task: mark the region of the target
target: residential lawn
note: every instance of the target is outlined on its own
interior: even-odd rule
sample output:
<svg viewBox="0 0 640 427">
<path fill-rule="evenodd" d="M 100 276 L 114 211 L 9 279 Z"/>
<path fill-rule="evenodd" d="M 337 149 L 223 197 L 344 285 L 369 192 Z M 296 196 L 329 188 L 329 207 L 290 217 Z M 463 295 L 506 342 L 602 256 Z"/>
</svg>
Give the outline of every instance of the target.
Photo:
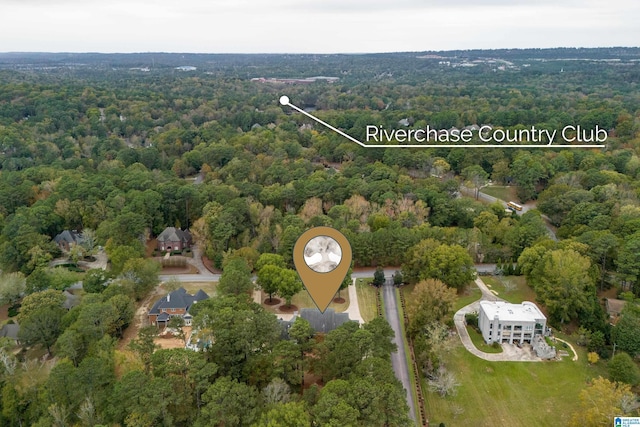
<svg viewBox="0 0 640 427">
<path fill-rule="evenodd" d="M 361 315 L 364 321 L 367 322 L 377 317 L 376 289 L 368 284 L 372 280 L 368 279 L 364 280 L 359 278 L 356 282 L 356 290 L 358 298 L 358 303 Z"/>
<path fill-rule="evenodd" d="M 481 334 L 475 329 L 467 324 L 467 330 L 472 341 L 476 348 L 481 351 L 487 353 L 502 353 L 502 347 L 500 346 L 494 347 L 491 345 L 486 344 Z"/>
<path fill-rule="evenodd" d="M 458 297 L 454 305 L 453 311 L 454 313 L 460 309 L 480 299 L 482 294 L 479 288 L 474 283 L 468 286 L 463 292 L 458 294 Z"/>
<path fill-rule="evenodd" d="M 483 187 L 480 191 L 484 193 L 502 200 L 506 202 L 511 201 L 518 202 L 519 200 L 516 194 L 516 186 L 499 186 L 491 186 Z"/>
<path fill-rule="evenodd" d="M 431 426 L 443 423 L 448 426 L 470 426 L 489 427 L 500 426 L 531 427 L 560 426 L 565 425 L 579 405 L 578 395 L 590 379 L 601 375 L 606 377 L 606 368 L 602 362 L 589 367 L 585 356 L 574 362 L 567 358 L 560 362 L 488 362 L 473 356 L 460 344 L 447 355 L 445 363 L 448 369 L 455 372 L 457 380 L 460 384 L 456 396 L 443 398 L 437 394 L 426 391 L 426 406 Z"/>
<path fill-rule="evenodd" d="M 292 300 L 292 304 L 298 307 L 299 309 L 304 308 L 317 308 L 316 304 L 314 303 L 307 290 L 306 289 L 293 296 Z M 327 308 L 333 308 L 337 312 L 344 312 L 348 308 L 350 299 L 349 300 L 348 290 L 344 289 L 346 290 L 341 291 L 340 295 L 346 302 L 338 304 L 332 301 Z M 284 299 L 277 296 L 275 297 L 281 299 L 285 303 Z"/>
<path fill-rule="evenodd" d="M 486 285 L 492 290 L 497 292 L 498 297 L 512 303 L 520 303 L 523 301 L 528 301 L 535 302 L 536 295 L 532 288 L 526 283 L 526 278 L 523 276 L 482 276 L 481 278 Z M 515 288 L 506 292 L 504 284 L 505 282 L 509 282 L 516 286 Z"/>
<path fill-rule="evenodd" d="M 197 291 L 201 289 L 205 292 L 211 297 L 215 295 L 218 282 L 182 282 L 181 285 L 189 294 L 194 295 Z"/>
</svg>

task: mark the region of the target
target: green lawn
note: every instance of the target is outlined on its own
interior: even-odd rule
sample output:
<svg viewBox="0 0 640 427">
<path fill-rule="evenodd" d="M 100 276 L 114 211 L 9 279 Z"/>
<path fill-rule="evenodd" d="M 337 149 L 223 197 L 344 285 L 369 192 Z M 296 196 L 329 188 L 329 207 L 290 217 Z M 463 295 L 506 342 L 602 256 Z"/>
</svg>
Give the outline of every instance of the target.
<svg viewBox="0 0 640 427">
<path fill-rule="evenodd" d="M 502 200 L 506 202 L 511 201 L 519 202 L 519 200 L 516 195 L 516 186 L 486 186 L 488 187 L 483 187 L 481 191 L 484 193 Z"/>
<path fill-rule="evenodd" d="M 478 287 L 473 283 L 466 288 L 463 292 L 458 294 L 458 297 L 454 305 L 453 311 L 454 313 L 463 307 L 481 298 L 482 294 Z"/>
<path fill-rule="evenodd" d="M 356 284 L 356 290 L 358 298 L 358 303 L 361 315 L 364 321 L 367 322 L 375 318 L 377 314 L 376 289 L 368 284 L 372 279 L 357 279 Z"/>
<path fill-rule="evenodd" d="M 487 353 L 502 353 L 502 347 L 500 346 L 494 347 L 491 345 L 486 344 L 481 334 L 475 329 L 467 324 L 467 330 L 472 341 L 476 348 L 481 351 Z"/>
<path fill-rule="evenodd" d="M 180 285 L 182 287 L 189 293 L 193 295 L 201 289 L 205 292 L 211 297 L 215 295 L 218 282 L 181 282 Z"/>
<path fill-rule="evenodd" d="M 295 305 L 299 308 L 315 308 L 317 307 L 313 300 L 306 289 L 303 290 L 292 297 L 292 304 Z M 340 295 L 346 302 L 338 304 L 332 301 L 327 308 L 333 308 L 337 312 L 344 312 L 348 308 L 349 304 L 349 296 L 347 290 L 340 291 Z M 280 299 L 284 301 L 281 297 Z"/>
<path fill-rule="evenodd" d="M 456 373 L 456 377 L 460 385 L 457 396 L 442 398 L 436 393 L 426 392 L 426 406 L 431 425 L 437 425 L 442 422 L 449 426 L 484 426 L 488 427 L 501 426 L 528 427 L 562 426 L 566 424 L 572 413 L 578 409 L 578 394 L 585 387 L 587 380 L 601 375 L 606 376 L 604 364 L 589 365 L 583 356 L 576 363 L 567 358 L 561 362 L 488 362 L 473 356 L 460 345 L 447 355 L 445 363 L 448 369 Z"/>
<path fill-rule="evenodd" d="M 524 276 L 482 276 L 481 278 L 486 285 L 492 290 L 497 292 L 497 296 L 511 303 L 520 303 L 523 301 L 528 301 L 535 302 L 535 293 L 527 283 Z M 515 286 L 512 290 L 506 291 L 504 286 L 505 282 L 509 282 Z"/>
</svg>

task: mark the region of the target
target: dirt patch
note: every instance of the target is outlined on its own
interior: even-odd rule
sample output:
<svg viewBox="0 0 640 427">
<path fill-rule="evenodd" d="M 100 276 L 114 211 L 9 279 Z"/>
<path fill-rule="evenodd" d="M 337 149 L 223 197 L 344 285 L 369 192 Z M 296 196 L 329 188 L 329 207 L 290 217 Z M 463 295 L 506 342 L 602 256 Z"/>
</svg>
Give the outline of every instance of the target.
<svg viewBox="0 0 640 427">
<path fill-rule="evenodd" d="M 277 298 L 267 298 L 264 300 L 264 304 L 270 306 L 275 306 L 281 304 L 281 300 Z"/>
<path fill-rule="evenodd" d="M 342 304 L 346 302 L 347 301 L 343 298 L 341 297 L 337 297 L 333 299 L 333 302 L 337 304 Z"/>
<path fill-rule="evenodd" d="M 294 312 L 299 310 L 297 306 L 293 304 L 289 305 L 282 305 L 278 307 L 278 311 L 282 313 L 294 313 Z"/>
<path fill-rule="evenodd" d="M 9 319 L 8 312 L 9 305 L 7 304 L 0 306 L 0 323 Z"/>
<path fill-rule="evenodd" d="M 161 333 L 161 335 L 153 341 L 163 349 L 184 348 L 186 343 L 179 337 L 173 335 L 169 332 Z M 183 330 L 187 339 L 191 333 L 191 327 L 185 326 Z"/>
<path fill-rule="evenodd" d="M 145 253 L 146 257 L 152 257 L 153 253 L 157 248 L 157 239 L 154 238 L 147 241 L 145 247 Z"/>
<path fill-rule="evenodd" d="M 314 385 L 319 385 L 317 386 L 322 387 L 324 384 L 321 377 L 320 376 L 310 372 L 305 372 L 303 381 L 304 381 L 303 389 L 305 390 L 309 388 Z"/>
</svg>

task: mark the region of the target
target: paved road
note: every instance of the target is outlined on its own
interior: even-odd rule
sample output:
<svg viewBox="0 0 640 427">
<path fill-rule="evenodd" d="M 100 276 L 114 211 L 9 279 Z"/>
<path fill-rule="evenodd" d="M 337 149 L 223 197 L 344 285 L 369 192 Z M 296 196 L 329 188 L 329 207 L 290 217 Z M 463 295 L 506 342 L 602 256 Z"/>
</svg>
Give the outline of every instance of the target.
<svg viewBox="0 0 640 427">
<path fill-rule="evenodd" d="M 391 285 L 384 285 L 383 292 L 384 305 L 388 321 L 394 331 L 394 337 L 393 341 L 397 347 L 397 351 L 391 354 L 391 358 L 392 366 L 396 376 L 401 382 L 407 394 L 407 402 L 410 409 L 409 414 L 412 420 L 416 421 L 416 409 L 414 403 L 414 390 L 410 380 L 406 354 L 402 334 L 401 324 L 402 320 L 398 311 L 398 302 L 396 296 L 395 287 Z"/>
</svg>

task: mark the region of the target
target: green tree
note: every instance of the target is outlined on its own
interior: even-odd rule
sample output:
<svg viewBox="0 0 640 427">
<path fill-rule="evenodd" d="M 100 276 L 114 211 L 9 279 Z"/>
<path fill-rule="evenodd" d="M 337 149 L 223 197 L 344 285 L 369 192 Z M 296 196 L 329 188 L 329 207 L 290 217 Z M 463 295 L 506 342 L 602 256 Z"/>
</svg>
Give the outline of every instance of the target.
<svg viewBox="0 0 640 427">
<path fill-rule="evenodd" d="M 151 358 L 154 352 L 158 347 L 154 340 L 157 334 L 157 329 L 153 326 L 148 326 L 140 329 L 138 337 L 131 341 L 129 345 L 130 349 L 135 352 L 143 363 L 145 369 L 145 373 L 149 373 L 151 365 Z"/>
<path fill-rule="evenodd" d="M 609 230 L 593 230 L 582 234 L 577 239 L 578 241 L 589 245 L 589 255 L 594 263 L 594 264 L 599 265 L 600 271 L 600 290 L 604 290 L 604 284 L 607 266 L 607 261 L 612 258 L 614 252 L 618 245 L 618 240 Z"/>
<path fill-rule="evenodd" d="M 415 336 L 426 331 L 426 329 L 431 323 L 438 322 L 444 322 L 446 317 L 450 314 L 457 299 L 457 294 L 455 289 L 449 287 L 439 280 L 435 279 L 427 279 L 416 284 L 407 301 L 407 314 L 409 318 L 409 323 L 407 331 L 410 336 Z"/>
<path fill-rule="evenodd" d="M 121 277 L 126 281 L 132 284 L 135 298 L 139 300 L 143 299 L 159 282 L 159 273 L 161 268 L 159 263 L 154 260 L 139 258 L 134 258 L 126 261 L 121 272 Z"/>
<path fill-rule="evenodd" d="M 19 337 L 25 344 L 30 345 L 39 344 L 46 348 L 48 354 L 51 355 L 51 348 L 63 330 L 62 318 L 65 312 L 62 307 L 46 306 L 30 311 L 27 315 L 21 316 Z"/>
<path fill-rule="evenodd" d="M 528 276 L 531 281 L 539 299 L 547 308 L 551 317 L 562 324 L 578 317 L 581 312 L 590 310 L 590 302 L 595 296 L 595 282 L 591 270 L 591 261 L 586 257 L 571 249 L 558 249 L 546 253 L 542 260 L 542 266 L 540 270 L 540 275 Z"/>
<path fill-rule="evenodd" d="M 108 279 L 110 278 L 108 273 L 102 269 L 89 269 L 86 273 L 83 279 L 83 288 L 86 292 L 91 293 L 101 293 L 105 289 L 105 285 Z"/>
<path fill-rule="evenodd" d="M 21 308 L 18 317 L 19 324 L 20 323 L 34 312 L 44 308 L 61 308 L 65 300 L 63 293 L 57 290 L 50 289 L 38 292 L 36 292 L 26 296 L 21 303 Z"/>
<path fill-rule="evenodd" d="M 267 253 L 262 253 L 259 257 L 255 265 L 256 271 L 260 271 L 264 266 L 269 265 L 273 265 L 282 268 L 286 268 L 286 264 L 283 257 L 279 254 Z"/>
<path fill-rule="evenodd" d="M 195 425 L 200 426 L 243 426 L 250 425 L 256 420 L 259 410 L 259 398 L 258 393 L 254 388 L 229 377 L 221 377 L 214 382 L 208 389 L 203 397 L 204 405 Z"/>
<path fill-rule="evenodd" d="M 608 362 L 607 367 L 610 380 L 616 382 L 629 384 L 634 386 L 640 383 L 640 369 L 630 356 L 627 353 L 619 352 Z"/>
<path fill-rule="evenodd" d="M 225 264 L 217 289 L 218 293 L 225 295 L 235 295 L 246 294 L 253 290 L 253 284 L 251 280 L 251 272 L 247 263 L 243 258 L 233 258 Z"/>
<path fill-rule="evenodd" d="M 385 275 L 384 270 L 382 267 L 378 266 L 374 272 L 374 276 L 372 281 L 372 285 L 376 287 L 380 287 L 384 285 L 385 281 Z"/>
<path fill-rule="evenodd" d="M 15 273 L 0 274 L 0 305 L 8 304 L 11 305 L 15 304 L 23 295 L 26 289 L 26 279 L 22 273 L 17 272 Z"/>
<path fill-rule="evenodd" d="M 284 268 L 271 264 L 265 264 L 257 273 L 257 283 L 260 288 L 269 295 L 269 301 L 271 302 L 273 293 L 277 293 L 278 289 L 281 275 Z"/>
<path fill-rule="evenodd" d="M 198 329 L 202 341 L 211 343 L 206 353 L 209 360 L 215 362 L 219 368 L 221 374 L 239 379 L 247 379 L 249 372 L 245 368 L 248 364 L 253 363 L 253 359 L 269 354 L 281 333 L 276 317 L 254 302 L 246 295 L 235 296 L 231 295 L 223 295 L 216 298 L 199 302 L 193 309 L 194 321 L 194 327 Z"/>
<path fill-rule="evenodd" d="M 303 286 L 299 278 L 297 273 L 293 270 L 287 269 L 283 269 L 280 274 L 280 279 L 278 285 L 278 294 L 285 299 L 287 307 L 291 305 L 291 301 L 294 295 L 303 290 Z"/>
<path fill-rule="evenodd" d="M 618 256 L 616 264 L 619 272 L 623 277 L 626 282 L 631 284 L 634 294 L 640 295 L 640 231 L 630 236 L 625 237 L 624 242 L 621 247 Z"/>
<path fill-rule="evenodd" d="M 630 356 L 635 357 L 640 354 L 640 334 L 638 334 L 638 330 L 640 330 L 640 309 L 635 304 L 627 303 L 621 313 L 619 321 L 613 329 L 612 339 L 619 349 L 629 354 Z"/>
<path fill-rule="evenodd" d="M 414 246 L 409 252 L 406 263 L 403 266 L 403 274 L 410 283 L 414 283 L 428 278 L 432 278 L 440 280 L 450 286 L 456 288 L 461 289 L 474 279 L 475 275 L 475 270 L 473 261 L 471 257 L 465 249 L 458 245 L 452 245 L 440 244 L 431 239 L 427 239 Z"/>
<path fill-rule="evenodd" d="M 266 412 L 263 413 L 257 423 L 253 424 L 252 427 L 308 427 L 310 424 L 310 416 L 307 412 L 302 402 L 290 402 L 286 403 L 275 405 Z"/>
<path fill-rule="evenodd" d="M 117 276 L 124 270 L 125 263 L 129 260 L 139 258 L 143 255 L 141 249 L 133 246 L 117 246 L 110 241 L 105 248 L 111 264 L 111 273 Z"/>
</svg>

